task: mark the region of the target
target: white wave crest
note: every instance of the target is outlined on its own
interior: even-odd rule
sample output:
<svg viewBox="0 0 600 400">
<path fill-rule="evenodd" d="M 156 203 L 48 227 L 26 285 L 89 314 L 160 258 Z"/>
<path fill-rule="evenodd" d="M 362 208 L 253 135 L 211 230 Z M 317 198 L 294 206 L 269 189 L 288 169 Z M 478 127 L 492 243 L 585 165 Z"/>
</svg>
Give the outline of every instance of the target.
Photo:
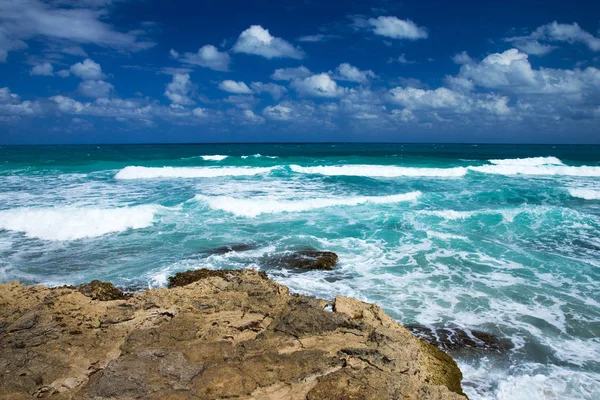
<svg viewBox="0 0 600 400">
<path fill-rule="evenodd" d="M 226 155 L 203 155 L 205 156 L 200 156 L 203 160 L 210 161 L 221 161 L 229 157 Z"/>
<path fill-rule="evenodd" d="M 110 233 L 120 232 L 130 229 L 141 229 L 152 225 L 154 218 L 160 207 L 156 205 L 142 205 L 130 207 L 104 209 L 100 208 L 76 207 L 71 206 L 51 208 L 19 208 L 0 211 L 0 229 L 22 232 L 28 237 L 59 241 L 95 237 L 101 236 Z"/>
<path fill-rule="evenodd" d="M 574 188 L 570 188 L 568 189 L 570 196 L 575 197 L 587 200 L 600 200 L 600 190 L 594 189 Z"/>
<path fill-rule="evenodd" d="M 258 158 L 263 157 L 274 159 L 279 157 L 277 156 L 264 156 L 258 153 L 257 154 L 251 155 L 245 155 L 241 156 L 242 159 L 246 159 L 250 157 Z"/>
<path fill-rule="evenodd" d="M 262 214 L 268 214 L 288 212 L 301 212 L 316 209 L 337 206 L 355 206 L 365 204 L 381 204 L 403 202 L 416 200 L 421 194 L 421 192 L 416 191 L 403 194 L 384 196 L 361 196 L 342 198 L 317 198 L 297 200 L 242 199 L 225 196 L 216 196 L 212 197 L 200 195 L 196 195 L 195 199 L 206 203 L 210 208 L 225 211 L 240 216 L 252 218 Z"/>
<path fill-rule="evenodd" d="M 564 165 L 562 161 L 555 157 L 549 156 L 551 157 L 536 157 L 526 158 L 504 159 L 497 159 L 489 160 L 489 162 L 496 165 L 513 166 L 517 165 L 524 166 L 529 166 L 552 165 Z"/>
<path fill-rule="evenodd" d="M 534 166 L 522 165 L 486 165 L 482 166 L 473 166 L 467 167 L 469 170 L 487 174 L 491 174 L 511 176 L 515 175 L 534 176 L 569 176 L 592 177 L 600 177 L 600 167 L 594 166 L 579 166 L 581 167 L 569 166 L 541 165 Z"/>
<path fill-rule="evenodd" d="M 257 168 L 245 167 L 225 167 L 221 168 L 211 167 L 149 167 L 129 166 L 119 171 L 115 176 L 115 179 L 142 179 L 165 178 L 204 178 L 231 176 L 250 176 L 269 172 L 274 168 L 270 167 Z"/>
<path fill-rule="evenodd" d="M 447 168 L 422 168 L 394 166 L 376 165 L 352 165 L 330 166 L 324 166 L 304 167 L 296 165 L 290 165 L 291 170 L 298 173 L 317 174 L 333 176 L 354 176 L 377 177 L 462 177 L 467 173 L 467 169 L 463 167 Z"/>
</svg>

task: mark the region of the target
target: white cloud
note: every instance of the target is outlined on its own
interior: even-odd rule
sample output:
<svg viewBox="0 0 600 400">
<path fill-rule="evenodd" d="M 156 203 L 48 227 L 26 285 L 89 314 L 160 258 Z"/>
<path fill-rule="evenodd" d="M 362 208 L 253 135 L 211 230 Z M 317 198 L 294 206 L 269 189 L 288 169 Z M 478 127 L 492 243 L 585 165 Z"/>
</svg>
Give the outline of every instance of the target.
<svg viewBox="0 0 600 400">
<path fill-rule="evenodd" d="M 326 73 L 322 73 L 301 79 L 295 79 L 290 85 L 301 95 L 311 97 L 320 97 L 331 98 L 340 97 L 344 92 L 344 88 L 338 86 L 336 82 Z"/>
<path fill-rule="evenodd" d="M 172 49 L 170 52 L 171 57 L 185 64 L 196 65 L 218 71 L 229 71 L 230 57 L 226 52 L 220 52 L 214 45 L 205 45 L 199 49 L 197 53 L 192 53 L 188 52 L 181 54 Z"/>
<path fill-rule="evenodd" d="M 276 100 L 280 99 L 287 91 L 286 87 L 276 84 L 272 83 L 252 82 L 250 86 L 255 93 L 268 93 Z"/>
<path fill-rule="evenodd" d="M 571 44 L 578 43 L 584 44 L 592 51 L 600 51 L 600 38 L 595 36 L 581 28 L 577 23 L 567 24 L 562 24 L 556 21 L 541 26 L 527 36 L 523 36 L 506 38 L 506 41 L 514 43 L 516 47 L 530 54 L 542 55 L 552 50 L 555 46 L 548 46 L 540 44 L 539 41 L 559 42 L 566 42 Z"/>
<path fill-rule="evenodd" d="M 231 80 L 226 80 L 219 83 L 219 88 L 224 91 L 235 94 L 253 94 L 252 90 L 243 82 L 238 82 Z"/>
<path fill-rule="evenodd" d="M 590 67 L 583 70 L 578 69 L 570 70 L 543 68 L 534 70 L 528 60 L 528 55 L 516 49 L 511 49 L 501 53 L 490 54 L 478 63 L 465 64 L 461 66 L 459 76 L 470 80 L 477 85 L 481 87 L 506 90 L 515 93 L 540 94 L 565 94 L 580 95 L 587 89 L 592 88 L 596 90 L 600 89 L 600 70 Z"/>
<path fill-rule="evenodd" d="M 197 107 L 192 110 L 192 114 L 197 117 L 202 117 L 202 118 L 207 116 L 207 110 L 203 108 Z"/>
<path fill-rule="evenodd" d="M 66 70 L 61 70 L 57 71 L 57 75 L 63 78 L 69 77 L 70 75 L 70 71 L 65 69 Z"/>
<path fill-rule="evenodd" d="M 413 64 L 416 62 L 414 61 L 408 60 L 405 55 L 406 54 L 402 54 L 399 56 L 394 58 L 390 58 L 388 61 L 388 63 L 393 63 L 395 62 L 406 65 L 407 64 Z"/>
<path fill-rule="evenodd" d="M 40 37 L 57 41 L 62 41 L 86 44 L 94 44 L 119 50 L 136 51 L 147 49 L 155 45 L 153 42 L 141 39 L 142 31 L 122 33 L 104 21 L 108 13 L 107 9 L 97 9 L 91 6 L 91 2 L 46 2 L 37 0 L 0 1 L 0 61 L 5 61 L 8 51 L 26 48 L 26 40 Z"/>
<path fill-rule="evenodd" d="M 97 63 L 90 59 L 85 59 L 83 62 L 77 63 L 70 67 L 70 73 L 84 80 L 101 80 L 107 77 L 102 72 L 101 66 Z"/>
<path fill-rule="evenodd" d="M 259 101 L 258 99 L 251 95 L 232 95 L 222 100 L 226 103 L 231 104 L 240 109 L 251 109 L 255 107 Z"/>
<path fill-rule="evenodd" d="M 288 68 L 276 69 L 272 75 L 271 74 L 271 79 L 276 80 L 281 80 L 290 81 L 299 78 L 303 78 L 307 77 L 311 75 L 311 71 L 307 68 L 303 66 L 293 68 Z"/>
<path fill-rule="evenodd" d="M 30 74 L 30 75 L 34 76 L 52 76 L 54 75 L 53 68 L 52 64 L 51 64 L 47 62 L 40 64 L 36 65 L 31 69 Z"/>
<path fill-rule="evenodd" d="M 107 82 L 100 80 L 85 80 L 79 84 L 78 89 L 79 93 L 84 96 L 88 97 L 97 98 L 102 98 L 109 97 L 114 90 L 114 86 Z"/>
<path fill-rule="evenodd" d="M 268 30 L 259 25 L 254 25 L 241 33 L 237 41 L 233 47 L 234 52 L 259 55 L 269 59 L 276 58 L 286 58 L 301 59 L 305 56 L 302 51 L 283 39 L 271 35 Z"/>
<path fill-rule="evenodd" d="M 457 92 L 443 87 L 433 90 L 428 90 L 412 88 L 397 87 L 389 91 L 392 102 L 403 106 L 411 111 L 422 110 L 446 110 L 455 113 L 469 113 L 477 111 L 483 111 L 500 116 L 509 114 L 511 111 L 508 105 L 508 98 L 494 94 L 472 95 Z"/>
<path fill-rule="evenodd" d="M 375 34 L 396 39 L 406 39 L 410 40 L 425 39 L 428 37 L 428 33 L 426 29 L 418 26 L 410 20 L 403 20 L 393 16 L 381 16 L 377 18 L 372 18 L 367 21 L 374 28 L 373 31 Z"/>
<path fill-rule="evenodd" d="M 336 79 L 348 81 L 360 83 L 367 83 L 371 79 L 376 77 L 375 73 L 371 70 L 364 71 L 360 70 L 356 67 L 351 65 L 348 63 L 341 63 L 337 68 L 335 77 Z"/>
<path fill-rule="evenodd" d="M 195 103 L 189 96 L 194 91 L 194 86 L 191 81 L 189 74 L 174 74 L 172 77 L 172 81 L 168 84 L 164 93 L 166 97 L 168 97 L 173 104 L 184 105 L 191 105 Z"/>
<path fill-rule="evenodd" d="M 472 58 L 470 57 L 466 51 L 457 54 L 452 57 L 453 62 L 457 64 L 469 64 L 473 62 Z"/>
<path fill-rule="evenodd" d="M 391 112 L 393 118 L 398 119 L 403 122 L 412 122 L 417 120 L 416 116 L 414 115 L 412 111 L 408 109 L 405 109 L 399 110 L 396 109 Z"/>
<path fill-rule="evenodd" d="M 39 114 L 43 111 L 40 105 L 37 101 L 22 101 L 19 95 L 12 93 L 8 87 L 2 87 L 0 90 L 0 115 L 3 115 L 16 118 L 11 118 L 11 120 L 17 120 L 21 116 L 29 116 Z"/>
<path fill-rule="evenodd" d="M 293 110 L 290 107 L 280 104 L 273 106 L 268 106 L 263 110 L 263 114 L 267 119 L 279 121 L 287 121 L 291 119 L 292 113 Z"/>
<path fill-rule="evenodd" d="M 244 122 L 252 124 L 261 124 L 265 122 L 265 119 L 262 117 L 257 115 L 252 111 L 248 109 L 244 110 L 243 110 L 241 115 L 242 115 Z"/>
<path fill-rule="evenodd" d="M 301 42 L 321 42 L 336 38 L 338 38 L 338 36 L 329 34 L 317 34 L 313 35 L 308 35 L 300 37 L 297 40 Z"/>
</svg>

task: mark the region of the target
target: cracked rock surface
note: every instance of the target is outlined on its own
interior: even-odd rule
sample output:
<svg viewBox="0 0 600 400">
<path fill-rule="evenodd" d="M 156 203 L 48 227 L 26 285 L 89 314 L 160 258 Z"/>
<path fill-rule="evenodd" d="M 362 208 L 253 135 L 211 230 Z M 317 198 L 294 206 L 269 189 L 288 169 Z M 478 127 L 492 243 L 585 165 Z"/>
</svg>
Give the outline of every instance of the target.
<svg viewBox="0 0 600 400">
<path fill-rule="evenodd" d="M 264 273 L 249 270 L 212 273 L 194 273 L 188 284 L 167 289 L 153 289 L 120 298 L 102 301 L 70 287 L 54 288 L 24 286 L 14 283 L 0 285 L 0 399 L 52 398 L 57 399 L 303 399 L 318 400 L 365 399 L 465 400 L 461 387 L 461 373 L 453 359 L 442 351 L 414 336 L 376 306 L 350 298 L 338 297 L 333 302 L 333 311 L 326 311 L 327 301 L 290 294 L 289 289 L 267 278 Z M 179 276 L 179 282 L 187 283 L 185 277 Z"/>
</svg>

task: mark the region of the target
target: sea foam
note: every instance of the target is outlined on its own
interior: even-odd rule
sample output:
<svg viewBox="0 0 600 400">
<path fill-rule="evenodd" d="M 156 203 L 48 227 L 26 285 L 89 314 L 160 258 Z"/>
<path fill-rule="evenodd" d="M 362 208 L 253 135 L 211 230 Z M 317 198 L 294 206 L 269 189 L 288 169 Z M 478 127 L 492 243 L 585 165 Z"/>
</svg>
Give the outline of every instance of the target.
<svg viewBox="0 0 600 400">
<path fill-rule="evenodd" d="M 241 199 L 228 196 L 209 196 L 197 195 L 195 199 L 206 203 L 212 209 L 225 211 L 239 216 L 248 217 L 256 217 L 262 214 L 268 214 L 288 212 L 301 212 L 316 209 L 337 206 L 355 206 L 365 204 L 382 204 L 412 201 L 416 200 L 421 194 L 421 192 L 417 191 L 403 194 L 384 196 L 361 196 L 341 198 L 314 198 L 298 200 Z"/>
<path fill-rule="evenodd" d="M 203 155 L 205 156 L 200 156 L 203 160 L 208 161 L 221 161 L 227 158 L 229 156 L 225 155 Z"/>
<path fill-rule="evenodd" d="M 352 165 L 330 166 L 324 166 L 304 167 L 297 165 L 290 165 L 291 170 L 298 173 L 315 174 L 334 176 L 353 176 L 376 177 L 462 177 L 467 173 L 467 169 L 463 167 L 447 168 L 424 168 L 376 165 Z"/>
<path fill-rule="evenodd" d="M 154 205 L 142 205 L 133 207 L 111 208 L 66 207 L 44 208 L 19 208 L 0 211 L 0 228 L 12 231 L 23 232 L 27 237 L 58 241 L 71 240 L 101 236 L 110 233 L 122 232 L 128 229 L 135 229 L 144 228 L 152 225 L 156 214 L 161 207 Z"/>
<path fill-rule="evenodd" d="M 488 161 L 491 163 L 497 165 L 512 166 L 516 165 L 527 166 L 554 165 L 564 165 L 562 161 L 555 157 L 549 156 L 551 157 L 535 157 L 527 158 L 505 159 L 493 159 Z"/>
<path fill-rule="evenodd" d="M 211 167 L 150 167 L 128 166 L 121 170 L 115 175 L 115 179 L 142 179 L 165 178 L 205 178 L 231 176 L 251 176 L 270 172 L 274 168 L 268 167 L 257 168 L 247 167 L 225 167 L 221 168 Z"/>
<path fill-rule="evenodd" d="M 573 166 L 547 165 L 528 165 L 511 164 L 507 165 L 494 165 L 472 166 L 468 167 L 469 170 L 481 173 L 490 174 L 511 176 L 515 175 L 534 176 L 568 176 L 591 177 L 600 177 L 600 167 L 594 166 L 583 166 L 577 167 Z"/>
<path fill-rule="evenodd" d="M 574 188 L 569 188 L 568 190 L 570 195 L 573 197 L 579 198 L 587 200 L 600 200 L 600 190 L 596 189 Z"/>
</svg>

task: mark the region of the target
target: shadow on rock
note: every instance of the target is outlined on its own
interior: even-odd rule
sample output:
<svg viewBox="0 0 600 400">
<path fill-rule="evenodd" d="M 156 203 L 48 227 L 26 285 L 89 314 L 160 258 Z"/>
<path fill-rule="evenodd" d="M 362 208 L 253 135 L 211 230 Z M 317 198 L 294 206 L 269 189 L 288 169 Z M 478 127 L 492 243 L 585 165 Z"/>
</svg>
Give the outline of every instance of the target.
<svg viewBox="0 0 600 400">
<path fill-rule="evenodd" d="M 243 275 L 245 270 L 219 270 L 199 269 L 176 273 L 175 275 L 168 278 L 168 288 L 171 288 L 185 286 L 198 281 L 213 277 L 225 278 Z M 267 275 L 263 272 L 257 272 L 264 279 L 268 279 Z"/>
<path fill-rule="evenodd" d="M 486 332 L 474 330 L 455 328 L 446 328 L 432 329 L 424 326 L 414 324 L 404 326 L 418 337 L 435 346 L 445 351 L 452 351 L 466 349 L 472 349 L 502 353 L 506 352 L 512 348 L 512 342 L 508 339 L 498 337 Z"/>
</svg>

